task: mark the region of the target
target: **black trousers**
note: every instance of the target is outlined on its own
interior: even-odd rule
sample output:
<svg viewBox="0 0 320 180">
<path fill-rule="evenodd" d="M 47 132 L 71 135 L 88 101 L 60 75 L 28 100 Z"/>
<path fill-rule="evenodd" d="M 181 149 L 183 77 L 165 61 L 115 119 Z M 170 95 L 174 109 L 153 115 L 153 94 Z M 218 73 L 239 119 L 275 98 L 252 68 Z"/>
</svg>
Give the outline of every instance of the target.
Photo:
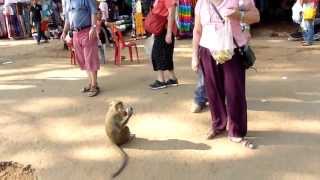
<svg viewBox="0 0 320 180">
<path fill-rule="evenodd" d="M 162 70 L 163 71 L 168 70 L 172 70 L 174 69 L 173 58 L 174 47 L 175 41 L 173 33 L 172 36 L 172 42 L 171 44 L 167 44 L 165 40 L 166 34 L 166 30 L 164 30 L 160 35 L 156 36 L 154 36 L 154 42 L 152 50 L 152 55 L 151 55 L 153 67 L 154 71 Z"/>
</svg>

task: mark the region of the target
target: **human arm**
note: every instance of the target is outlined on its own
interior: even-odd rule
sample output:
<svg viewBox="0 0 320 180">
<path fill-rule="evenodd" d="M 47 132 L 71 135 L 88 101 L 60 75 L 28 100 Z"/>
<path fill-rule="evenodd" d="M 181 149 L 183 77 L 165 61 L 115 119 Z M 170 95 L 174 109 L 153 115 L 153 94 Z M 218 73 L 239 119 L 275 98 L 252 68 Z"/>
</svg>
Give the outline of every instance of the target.
<svg viewBox="0 0 320 180">
<path fill-rule="evenodd" d="M 297 2 L 298 2 L 302 5 L 304 2 L 304 0 L 297 0 Z"/>
<path fill-rule="evenodd" d="M 91 13 L 91 27 L 89 33 L 89 40 L 91 40 L 97 37 L 96 28 L 96 24 L 97 20 L 96 15 L 96 9 L 97 11 L 95 1 L 91 0 L 88 0 L 89 4 L 89 8 Z"/>
<path fill-rule="evenodd" d="M 63 31 L 61 36 L 61 40 L 63 40 L 64 41 L 70 28 L 70 22 L 68 14 L 68 11 L 66 6 L 66 2 L 63 0 L 62 3 L 63 10 L 64 22 L 65 20 Z"/>
<path fill-rule="evenodd" d="M 172 42 L 172 38 L 173 26 L 175 22 L 174 17 L 175 19 L 175 12 L 176 8 L 171 6 L 168 10 L 169 13 L 167 19 L 168 23 L 166 36 L 165 41 L 166 39 L 166 43 L 171 44 Z"/>
<path fill-rule="evenodd" d="M 199 65 L 199 56 L 198 52 L 200 39 L 201 39 L 202 31 L 202 26 L 200 22 L 200 16 L 196 14 L 195 15 L 195 19 L 193 33 L 193 40 L 192 51 L 193 49 L 192 58 L 192 69 L 196 72 L 198 71 Z"/>
<path fill-rule="evenodd" d="M 106 3 L 106 9 L 105 7 L 106 11 L 105 14 L 106 12 L 105 16 L 106 14 L 106 19 L 104 20 L 108 21 L 109 17 L 109 8 L 107 2 Z"/>
<path fill-rule="evenodd" d="M 97 38 L 96 27 L 96 15 L 94 14 L 91 15 L 91 20 L 92 24 L 89 32 L 89 40 L 94 39 L 96 36 Z"/>
<path fill-rule="evenodd" d="M 33 18 L 33 14 L 31 10 L 30 12 L 30 25 L 33 25 L 33 19 L 32 21 Z"/>
<path fill-rule="evenodd" d="M 239 8 L 235 8 L 230 10 L 234 11 L 228 15 L 229 18 L 232 19 L 243 22 L 243 23 L 250 24 L 258 23 L 260 20 L 260 14 L 258 10 L 255 6 L 253 2 L 251 2 L 248 7 L 247 10 L 243 11 L 240 11 Z"/>
<path fill-rule="evenodd" d="M 65 20 L 63 31 L 61 36 L 61 40 L 65 40 L 65 39 L 70 28 L 70 26 L 69 19 L 68 21 L 66 17 Z"/>
</svg>

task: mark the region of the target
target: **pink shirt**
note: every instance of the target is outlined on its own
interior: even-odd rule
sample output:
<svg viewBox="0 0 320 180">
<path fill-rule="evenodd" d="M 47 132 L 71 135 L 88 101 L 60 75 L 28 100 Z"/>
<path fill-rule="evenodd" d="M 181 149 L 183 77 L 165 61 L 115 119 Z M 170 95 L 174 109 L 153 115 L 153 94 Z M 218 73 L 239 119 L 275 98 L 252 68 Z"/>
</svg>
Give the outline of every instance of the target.
<svg viewBox="0 0 320 180">
<path fill-rule="evenodd" d="M 210 5 L 210 0 L 198 0 L 195 9 L 195 14 L 199 16 L 200 18 L 200 22 L 202 26 L 202 29 L 205 29 L 207 25 L 212 24 L 210 25 L 214 25 L 218 28 L 223 25 L 221 20 L 214 10 L 211 4 Z M 232 20 L 230 21 L 233 34 L 233 35 L 239 46 L 243 46 L 247 44 L 250 38 L 250 33 L 246 32 L 242 32 L 241 29 L 240 22 L 238 21 Z M 223 2 L 217 6 L 217 8 L 222 16 L 223 17 L 224 17 L 232 13 L 233 12 L 229 9 L 232 8 L 238 8 L 239 6 L 239 0 L 223 0 Z M 254 7 L 255 5 L 253 0 L 244 0 L 244 5 L 247 9 L 248 8 L 253 5 Z M 206 33 L 202 33 L 200 41 L 200 46 L 206 47 L 201 44 L 201 43 L 205 38 L 206 42 L 210 36 Z M 202 32 L 206 32 L 208 31 L 204 31 Z"/>
</svg>

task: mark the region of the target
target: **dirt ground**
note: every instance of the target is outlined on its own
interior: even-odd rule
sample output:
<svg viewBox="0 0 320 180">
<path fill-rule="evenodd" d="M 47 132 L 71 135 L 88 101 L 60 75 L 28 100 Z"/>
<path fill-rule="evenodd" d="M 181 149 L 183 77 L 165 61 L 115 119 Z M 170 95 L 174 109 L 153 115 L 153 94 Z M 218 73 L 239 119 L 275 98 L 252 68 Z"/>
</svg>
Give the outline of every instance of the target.
<svg viewBox="0 0 320 180">
<path fill-rule="evenodd" d="M 102 92 L 98 97 L 88 98 L 78 91 L 86 82 L 84 73 L 74 66 L 70 65 L 67 52 L 62 50 L 62 42 L 56 41 L 38 46 L 31 40 L 12 41 L 0 40 L 0 161 L 13 161 L 25 164 L 30 164 L 36 169 L 40 180 L 106 180 L 120 165 L 120 156 L 106 139 L 104 131 L 104 118 L 109 102 L 117 98 L 133 106 L 136 112 L 129 125 L 138 138 L 124 147 L 130 158 L 128 166 L 117 179 L 126 180 L 227 180 L 231 179 L 252 180 L 320 180 L 320 119 L 320 86 L 320 43 L 303 49 L 298 42 L 289 42 L 285 40 L 266 37 L 258 37 L 253 40 L 252 44 L 257 54 L 257 64 L 258 72 L 247 71 L 247 88 L 249 136 L 259 147 L 255 150 L 249 150 L 240 145 L 229 142 L 225 136 L 211 141 L 204 139 L 210 124 L 210 116 L 208 111 L 198 114 L 189 113 L 196 81 L 196 76 L 190 68 L 191 48 L 191 40 L 177 41 L 175 52 L 175 67 L 181 86 L 152 92 L 147 86 L 156 78 L 146 57 L 140 64 L 127 62 L 118 67 L 111 62 L 101 67 L 99 79 Z M 143 42 L 140 42 L 139 51 L 143 57 Z M 112 49 L 108 48 L 109 61 L 112 59 Z"/>
</svg>

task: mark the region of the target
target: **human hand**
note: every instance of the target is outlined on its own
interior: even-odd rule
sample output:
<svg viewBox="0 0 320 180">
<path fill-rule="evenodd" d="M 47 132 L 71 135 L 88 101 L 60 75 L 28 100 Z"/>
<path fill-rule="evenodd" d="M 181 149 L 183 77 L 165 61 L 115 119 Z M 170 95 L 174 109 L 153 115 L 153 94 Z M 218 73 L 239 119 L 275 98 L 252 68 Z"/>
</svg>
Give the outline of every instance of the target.
<svg viewBox="0 0 320 180">
<path fill-rule="evenodd" d="M 199 68 L 199 60 L 197 56 L 195 54 L 192 58 L 192 65 L 191 63 L 192 69 L 193 71 L 198 72 Z"/>
<path fill-rule="evenodd" d="M 165 39 L 165 40 L 167 44 L 171 44 L 172 42 L 172 34 L 170 33 L 171 34 L 167 33 Z"/>
<path fill-rule="evenodd" d="M 97 38 L 96 29 L 94 28 L 90 28 L 89 35 L 89 40 L 93 40 L 93 39 Z"/>
<path fill-rule="evenodd" d="M 62 41 L 65 41 L 67 34 L 65 31 L 63 31 L 60 38 Z"/>
<path fill-rule="evenodd" d="M 239 8 L 230 8 L 229 11 L 230 9 L 230 13 L 228 13 L 227 17 L 230 19 L 236 20 L 240 20 L 240 16 L 241 16 Z"/>
</svg>

